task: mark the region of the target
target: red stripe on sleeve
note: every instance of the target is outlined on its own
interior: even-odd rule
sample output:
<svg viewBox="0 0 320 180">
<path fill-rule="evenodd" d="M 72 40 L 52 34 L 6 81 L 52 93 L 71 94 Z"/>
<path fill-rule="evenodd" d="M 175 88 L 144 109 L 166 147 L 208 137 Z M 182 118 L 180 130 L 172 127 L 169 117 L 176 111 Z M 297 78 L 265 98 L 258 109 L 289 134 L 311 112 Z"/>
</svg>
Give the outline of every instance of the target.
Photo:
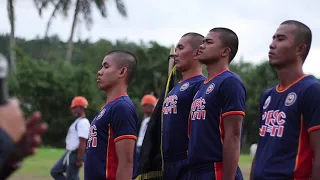
<svg viewBox="0 0 320 180">
<path fill-rule="evenodd" d="M 226 112 L 222 114 L 222 118 L 223 118 L 230 115 L 240 115 L 245 116 L 245 112 L 241 111 L 228 111 L 230 112 Z"/>
<path fill-rule="evenodd" d="M 120 136 L 114 139 L 114 141 L 115 143 L 121 140 L 126 139 L 132 139 L 136 141 L 137 139 L 138 138 L 134 135 L 124 135 Z"/>
</svg>

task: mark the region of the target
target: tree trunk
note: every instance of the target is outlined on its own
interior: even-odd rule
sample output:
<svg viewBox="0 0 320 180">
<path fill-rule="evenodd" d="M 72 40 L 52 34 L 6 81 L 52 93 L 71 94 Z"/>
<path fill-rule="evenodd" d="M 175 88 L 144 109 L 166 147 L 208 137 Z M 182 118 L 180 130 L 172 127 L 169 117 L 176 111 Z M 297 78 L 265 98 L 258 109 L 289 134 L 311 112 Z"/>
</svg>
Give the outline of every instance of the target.
<svg viewBox="0 0 320 180">
<path fill-rule="evenodd" d="M 74 32 L 76 25 L 77 20 L 79 11 L 80 11 L 80 0 L 77 0 L 76 5 L 76 6 L 74 14 L 73 22 L 70 36 L 68 41 L 67 50 L 66 61 L 70 63 L 71 61 L 73 49 L 73 38 Z"/>
<path fill-rule="evenodd" d="M 7 1 L 8 15 L 9 19 L 11 28 L 10 37 L 10 62 L 9 62 L 11 67 L 11 71 L 15 72 L 16 68 L 16 54 L 14 49 L 15 47 L 15 23 L 14 13 L 13 0 L 9 0 Z"/>
<path fill-rule="evenodd" d="M 47 24 L 45 32 L 45 38 L 49 37 L 48 36 L 48 34 L 52 20 L 55 16 L 55 14 L 57 11 L 60 5 L 61 1 L 60 1 L 56 4 L 53 3 L 55 2 L 52 2 L 54 6 L 54 9 L 47 23 Z"/>
</svg>

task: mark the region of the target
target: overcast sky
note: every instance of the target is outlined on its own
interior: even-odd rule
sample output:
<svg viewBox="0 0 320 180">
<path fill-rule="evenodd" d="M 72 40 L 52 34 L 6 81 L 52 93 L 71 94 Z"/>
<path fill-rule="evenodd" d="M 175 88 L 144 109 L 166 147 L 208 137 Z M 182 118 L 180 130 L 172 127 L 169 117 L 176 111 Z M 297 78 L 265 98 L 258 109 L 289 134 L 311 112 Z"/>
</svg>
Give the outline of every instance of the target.
<svg viewBox="0 0 320 180">
<path fill-rule="evenodd" d="M 313 33 L 313 40 L 311 50 L 304 66 L 304 71 L 320 77 L 320 69 L 318 68 L 320 55 L 320 11 L 317 10 L 320 6 L 320 1 L 314 0 L 308 0 L 304 2 L 300 0 L 231 0 L 227 1 L 201 0 L 124 0 L 128 10 L 128 18 L 122 18 L 117 12 L 112 0 L 108 0 L 108 18 L 105 19 L 100 16 L 95 6 L 92 6 L 94 11 L 94 24 L 90 31 L 87 31 L 83 22 L 76 30 L 74 40 L 81 39 L 88 39 L 95 41 L 102 38 L 111 40 L 122 39 L 138 42 L 141 40 L 147 42 L 153 39 L 163 45 L 169 46 L 176 43 L 184 33 L 192 31 L 206 35 L 209 30 L 214 27 L 221 26 L 227 27 L 233 30 L 238 34 L 240 42 L 239 49 L 236 60 L 243 56 L 245 60 L 256 63 L 266 59 L 268 54 L 268 47 L 271 41 L 271 37 L 281 22 L 290 19 L 298 20 L 308 25 L 311 29 Z M 39 17 L 32 0 L 20 0 L 16 1 L 16 36 L 32 39 L 38 35 L 43 36 L 45 31 L 46 23 L 53 8 L 46 10 L 42 18 Z M 62 40 L 67 40 L 70 33 L 73 13 L 70 10 L 69 19 L 59 16 L 54 20 L 49 35 L 58 34 Z M 10 28 L 7 15 L 6 0 L 0 0 L 0 33 L 9 33 Z"/>
</svg>

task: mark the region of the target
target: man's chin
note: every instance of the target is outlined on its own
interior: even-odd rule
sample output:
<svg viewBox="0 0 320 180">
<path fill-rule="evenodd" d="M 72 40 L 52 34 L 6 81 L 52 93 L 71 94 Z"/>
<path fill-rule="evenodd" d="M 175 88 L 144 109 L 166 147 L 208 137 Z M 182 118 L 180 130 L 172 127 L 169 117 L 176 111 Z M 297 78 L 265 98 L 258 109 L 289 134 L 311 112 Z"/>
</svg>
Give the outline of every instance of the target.
<svg viewBox="0 0 320 180">
<path fill-rule="evenodd" d="M 271 59 L 269 59 L 269 64 L 270 66 L 275 68 L 276 67 L 280 64 L 276 62 L 278 61 Z"/>
<path fill-rule="evenodd" d="M 104 88 L 104 86 L 100 84 L 98 84 L 98 88 L 101 90 L 105 89 Z"/>
<path fill-rule="evenodd" d="M 199 57 L 198 59 L 197 57 L 197 61 L 198 61 L 202 64 L 206 64 L 207 60 L 207 59 Z"/>
<path fill-rule="evenodd" d="M 279 61 L 269 60 L 269 66 L 271 66 L 273 68 L 277 69 L 281 69 L 287 66 L 286 65 L 286 64 L 278 62 Z"/>
<path fill-rule="evenodd" d="M 73 116 L 77 117 L 75 118 L 79 117 L 79 114 L 75 113 L 73 113 Z"/>
<path fill-rule="evenodd" d="M 184 71 L 183 70 L 182 66 L 181 66 L 178 64 L 174 65 L 176 66 L 176 69 L 180 72 Z"/>
</svg>

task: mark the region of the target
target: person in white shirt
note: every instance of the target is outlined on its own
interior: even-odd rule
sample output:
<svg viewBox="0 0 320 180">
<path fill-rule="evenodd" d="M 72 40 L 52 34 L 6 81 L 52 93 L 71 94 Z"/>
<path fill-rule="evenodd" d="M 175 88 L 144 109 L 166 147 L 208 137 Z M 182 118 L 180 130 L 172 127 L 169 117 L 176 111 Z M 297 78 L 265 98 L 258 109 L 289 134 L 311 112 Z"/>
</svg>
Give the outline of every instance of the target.
<svg viewBox="0 0 320 180">
<path fill-rule="evenodd" d="M 134 174 L 135 174 L 138 168 L 138 161 L 140 153 L 141 148 L 143 141 L 147 128 L 151 115 L 155 107 L 158 100 L 157 99 L 154 95 L 150 94 L 145 94 L 147 95 L 144 95 L 141 101 L 141 105 L 143 109 L 144 114 L 144 118 L 142 121 L 140 128 L 137 142 L 136 146 L 135 161 Z"/>
<path fill-rule="evenodd" d="M 88 102 L 85 97 L 80 96 L 76 96 L 73 100 L 70 107 L 73 115 L 78 118 L 70 125 L 66 139 L 66 151 L 60 159 L 56 163 L 52 168 L 50 173 L 52 177 L 56 180 L 79 180 L 79 170 L 83 164 L 83 161 L 86 147 L 86 143 L 89 135 L 90 127 L 90 123 L 85 114 L 85 110 L 88 106 Z M 66 173 L 66 176 L 63 174 Z"/>
</svg>

